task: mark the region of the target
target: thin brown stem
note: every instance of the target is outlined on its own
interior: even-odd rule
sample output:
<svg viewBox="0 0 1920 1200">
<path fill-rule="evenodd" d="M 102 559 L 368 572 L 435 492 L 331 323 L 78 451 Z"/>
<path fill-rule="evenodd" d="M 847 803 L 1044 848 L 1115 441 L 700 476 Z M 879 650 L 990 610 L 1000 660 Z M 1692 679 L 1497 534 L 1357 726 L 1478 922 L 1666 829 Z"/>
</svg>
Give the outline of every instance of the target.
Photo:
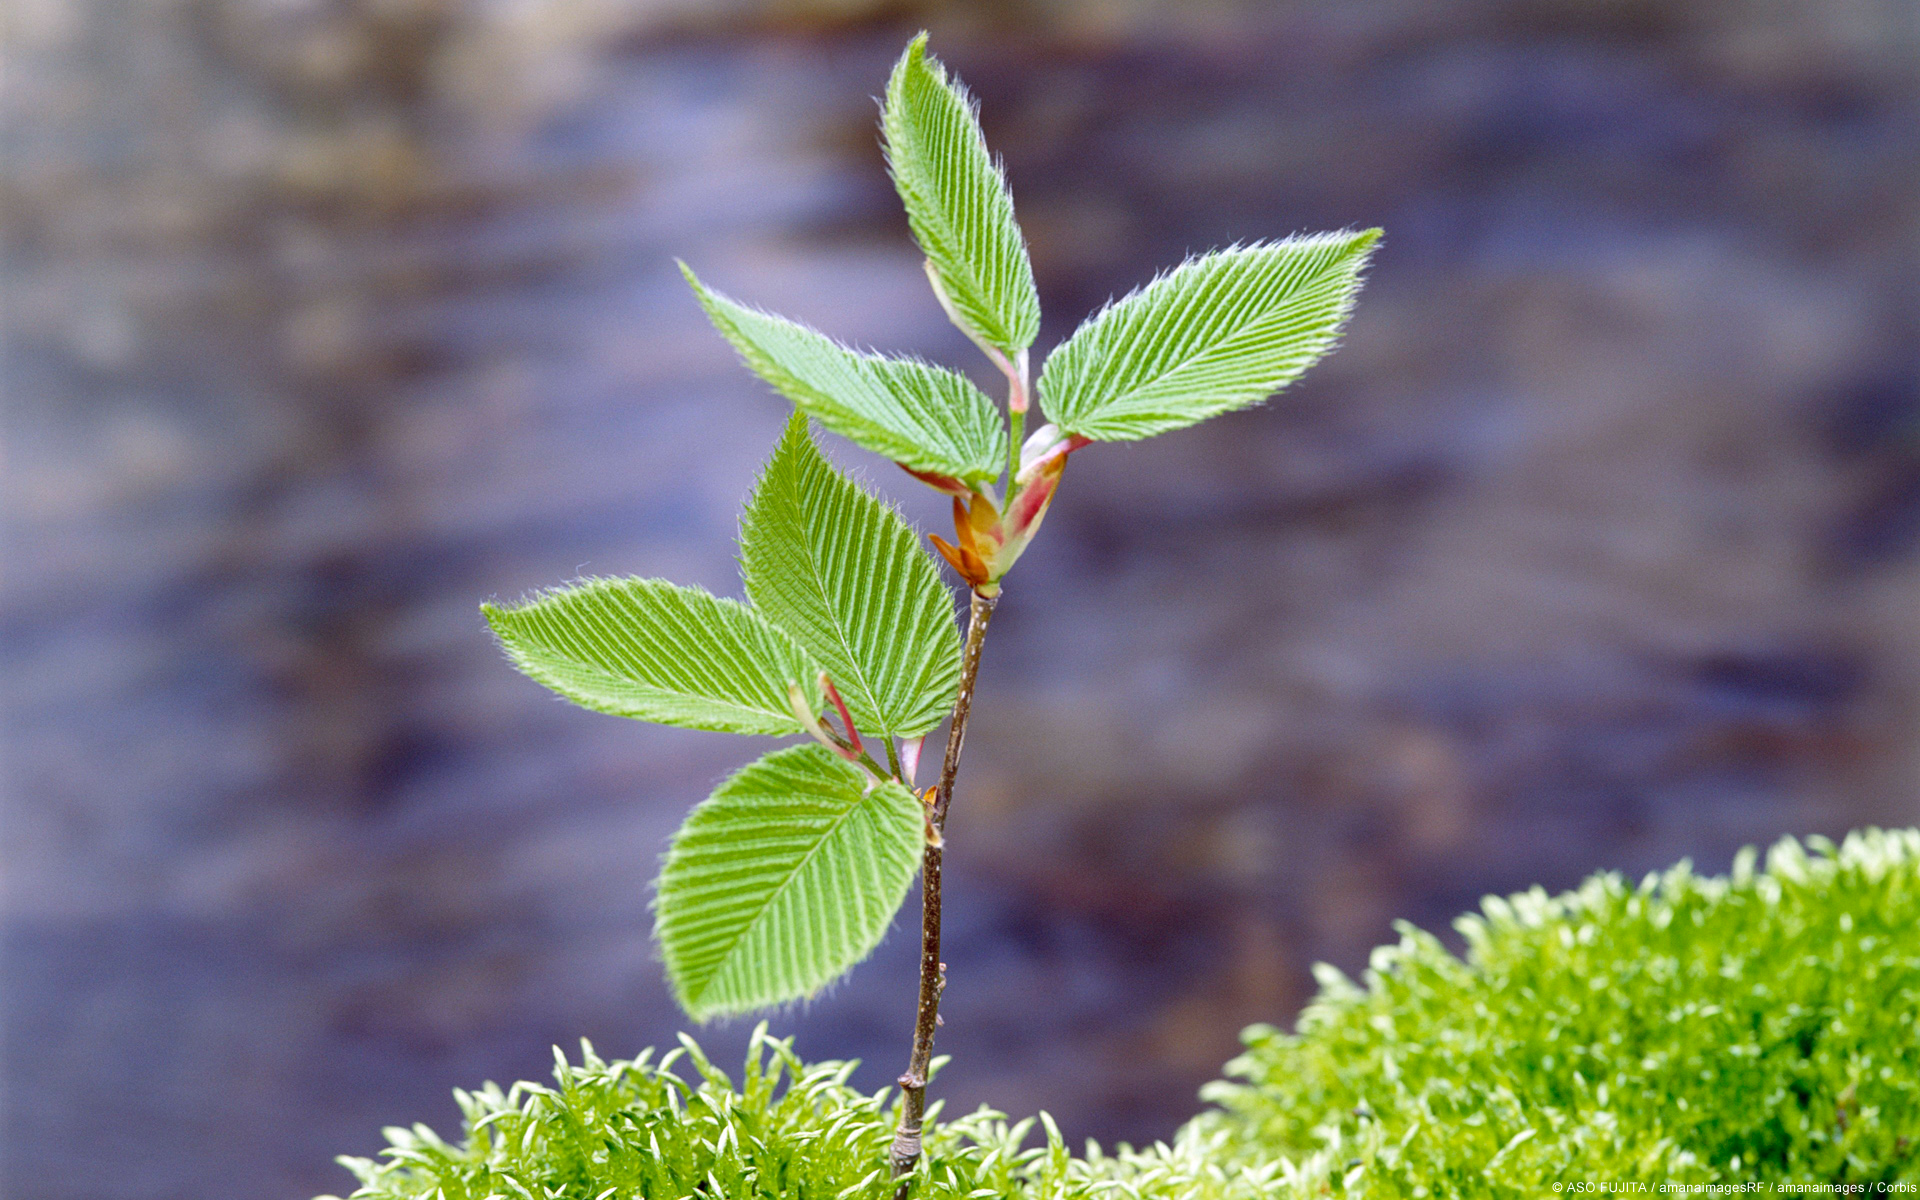
<svg viewBox="0 0 1920 1200">
<path fill-rule="evenodd" d="M 916 1024 L 908 1069 L 898 1080 L 903 1096 L 900 1125 L 889 1153 L 895 1179 L 911 1174 L 920 1158 L 927 1081 L 935 1032 L 939 1024 L 939 1004 L 945 985 L 945 964 L 940 961 L 942 848 L 940 841 L 960 761 L 984 637 L 999 597 L 973 593 L 961 680 L 951 721 L 942 769 L 928 817 L 932 835 L 923 852 L 922 885 L 922 957 Z M 896 1192 L 896 1200 L 905 1200 L 911 1183 L 903 1181 Z"/>
</svg>

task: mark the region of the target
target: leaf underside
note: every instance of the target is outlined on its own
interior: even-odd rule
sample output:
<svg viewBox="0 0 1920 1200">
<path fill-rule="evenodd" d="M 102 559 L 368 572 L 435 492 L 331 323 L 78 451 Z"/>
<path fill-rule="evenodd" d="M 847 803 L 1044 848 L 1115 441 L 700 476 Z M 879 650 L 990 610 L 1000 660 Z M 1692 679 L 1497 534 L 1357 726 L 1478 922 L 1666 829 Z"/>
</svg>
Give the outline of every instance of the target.
<svg viewBox="0 0 1920 1200">
<path fill-rule="evenodd" d="M 816 713 L 825 705 L 817 681 L 819 668 L 795 640 L 744 604 L 657 579 L 589 579 L 513 607 L 483 606 L 483 613 L 517 668 L 575 703 L 596 711 L 689 728 L 744 734 L 785 735 L 803 731 L 789 703 L 789 684 L 798 683 Z"/>
<path fill-rule="evenodd" d="M 1134 440 L 1187 426 L 1216 415 L 1258 403 L 1292 381 L 1332 348 L 1357 294 L 1361 271 L 1380 231 L 1372 230 L 1292 238 L 1234 248 L 1193 259 L 1100 311 L 1047 358 L 1037 387 L 1047 418 L 1066 432 L 1098 440 Z"/>
<path fill-rule="evenodd" d="M 1030 262 L 1004 177 L 985 146 L 972 98 L 938 60 L 926 56 L 924 33 L 907 48 L 889 80 L 883 110 L 883 132 L 888 163 L 915 238 L 926 255 L 955 321 L 975 338 L 1011 356 L 1031 345 L 1039 330 L 1040 310 Z"/>
<path fill-rule="evenodd" d="M 897 783 L 870 784 L 864 772 L 815 744 L 777 751 L 739 771 L 691 813 L 668 852 L 656 899 L 656 934 L 676 993 L 688 1014 L 700 1020 L 808 997 L 863 959 L 880 940 L 901 903 L 921 855 L 924 818 L 919 800 Z"/>
<path fill-rule="evenodd" d="M 760 611 L 777 623 L 821 663 L 844 698 L 861 730 L 910 737 L 924 733 L 947 715 L 959 686 L 960 646 L 951 595 L 941 583 L 933 560 L 919 545 L 914 532 L 894 510 L 833 469 L 818 452 L 803 415 L 796 413 L 749 501 L 742 523 L 741 564 L 746 591 Z"/>
<path fill-rule="evenodd" d="M 926 363 L 857 352 L 804 325 L 739 304 L 705 287 L 683 263 L 682 269 L 711 320 L 753 370 L 807 414 L 857 444 L 917 470 L 978 482 L 995 478 L 1006 457 L 1006 433 L 994 403 L 961 374 Z"/>
</svg>

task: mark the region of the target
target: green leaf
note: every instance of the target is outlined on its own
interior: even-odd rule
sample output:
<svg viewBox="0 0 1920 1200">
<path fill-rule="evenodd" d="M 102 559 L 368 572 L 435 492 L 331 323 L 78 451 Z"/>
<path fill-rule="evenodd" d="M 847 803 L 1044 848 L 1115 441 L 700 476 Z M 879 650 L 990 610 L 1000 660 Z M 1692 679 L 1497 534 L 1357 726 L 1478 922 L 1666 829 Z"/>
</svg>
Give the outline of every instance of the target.
<svg viewBox="0 0 1920 1200">
<path fill-rule="evenodd" d="M 1006 457 L 1006 432 L 994 403 L 962 375 L 930 364 L 857 352 L 804 325 L 747 307 L 705 287 L 683 262 L 682 270 L 714 325 L 733 344 L 751 368 L 808 415 L 857 444 L 916 470 L 977 482 L 994 479 Z"/>
<path fill-rule="evenodd" d="M 676 726 L 742 734 L 785 735 L 803 731 L 789 703 L 789 684 L 798 682 L 816 714 L 824 707 L 816 664 L 794 639 L 744 604 L 656 579 L 589 579 L 512 608 L 483 605 L 482 612 L 519 670 L 575 703 L 597 711 Z"/>
<path fill-rule="evenodd" d="M 689 815 L 667 855 L 655 902 L 656 932 L 670 978 L 683 1007 L 696 1019 L 741 1012 L 809 996 L 864 958 L 880 940 L 905 895 L 924 845 L 924 814 L 919 801 L 899 783 L 874 781 L 866 773 L 815 744 L 776 751 L 738 772 Z"/>
<path fill-rule="evenodd" d="M 908 46 L 889 80 L 882 114 L 887 161 L 914 235 L 925 254 L 943 302 L 958 325 L 977 340 L 1012 356 L 1031 345 L 1039 330 L 1040 309 L 1030 263 L 1004 176 L 986 148 L 972 97 L 938 60 L 926 56 L 924 32 Z"/>
<path fill-rule="evenodd" d="M 1100 311 L 1047 359 L 1037 387 L 1046 416 L 1063 431 L 1098 440 L 1133 440 L 1187 426 L 1215 415 L 1255 404 L 1288 384 L 1331 349 L 1356 297 L 1362 270 L 1380 230 L 1292 238 L 1230 249 L 1193 259 Z"/>
<path fill-rule="evenodd" d="M 741 562 L 746 591 L 760 611 L 779 624 L 823 664 L 862 729 L 912 737 L 936 725 L 952 706 L 960 675 L 960 646 L 952 598 L 912 530 L 894 510 L 833 469 L 817 451 L 804 416 L 796 413 L 751 497 L 742 521 Z"/>
</svg>

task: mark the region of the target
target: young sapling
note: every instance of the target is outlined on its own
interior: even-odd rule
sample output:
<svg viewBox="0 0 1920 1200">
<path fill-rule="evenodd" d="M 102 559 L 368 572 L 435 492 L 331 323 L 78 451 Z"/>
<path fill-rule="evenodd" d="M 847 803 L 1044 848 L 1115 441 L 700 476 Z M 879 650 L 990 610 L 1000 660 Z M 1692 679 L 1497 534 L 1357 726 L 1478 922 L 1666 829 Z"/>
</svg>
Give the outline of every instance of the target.
<svg viewBox="0 0 1920 1200">
<path fill-rule="evenodd" d="M 917 868 L 922 888 L 921 955 L 915 1025 L 889 1164 L 894 1177 L 912 1175 L 921 1154 L 927 1083 L 946 972 L 940 953 L 944 838 L 986 634 L 1007 577 L 1039 530 L 1072 455 L 1095 443 L 1144 439 L 1259 403 L 1290 383 L 1336 344 L 1379 230 L 1256 241 L 1192 258 L 1097 312 L 1047 356 L 1035 384 L 1029 355 L 1040 329 L 1039 295 L 1003 171 L 985 147 L 972 97 L 927 51 L 924 33 L 906 48 L 885 88 L 884 153 L 938 303 L 1006 379 L 1005 412 L 962 374 L 927 362 L 853 350 L 806 326 L 728 299 L 681 266 L 707 316 L 747 363 L 795 409 L 745 507 L 739 544 L 745 603 L 654 579 L 586 579 L 484 614 L 516 666 L 540 683 L 593 710 L 694 729 L 803 738 L 742 768 L 691 812 L 665 857 L 654 905 L 656 939 L 677 999 L 696 1021 L 810 997 L 867 956 L 894 920 Z M 893 508 L 830 465 L 814 444 L 813 423 L 887 458 L 952 500 L 953 537 L 930 536 L 937 561 Z M 925 738 L 945 723 L 945 748 L 932 784 L 916 781 Z M 962 638 L 939 560 L 969 588 L 969 618 Z M 1027 413 L 1037 402 L 1044 423 L 1028 435 Z"/>
</svg>

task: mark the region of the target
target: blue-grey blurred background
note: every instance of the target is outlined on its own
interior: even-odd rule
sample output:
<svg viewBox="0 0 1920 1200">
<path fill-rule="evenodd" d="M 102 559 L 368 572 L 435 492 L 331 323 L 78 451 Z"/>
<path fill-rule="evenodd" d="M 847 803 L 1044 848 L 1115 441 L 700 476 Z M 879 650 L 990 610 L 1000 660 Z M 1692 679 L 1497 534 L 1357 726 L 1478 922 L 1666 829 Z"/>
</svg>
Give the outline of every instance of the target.
<svg viewBox="0 0 1920 1200">
<path fill-rule="evenodd" d="M 1486 893 L 1693 860 L 1721 870 L 1741 844 L 1920 818 L 1920 6 L 1909 0 L 1374 0 L 1245 4 L 1224 0 L 10 0 L 6 21 L 5 1120 L 0 1182 L 10 1200 L 295 1200 L 352 1185 L 330 1156 L 375 1150 L 383 1123 L 454 1120 L 451 1087 L 544 1074 L 555 1042 L 627 1055 L 681 1028 L 649 945 L 649 880 L 683 812 L 757 746 L 574 711 L 508 668 L 475 608 L 586 572 L 653 574 L 737 594 L 731 542 L 739 503 L 785 412 L 706 327 L 671 257 L 731 292 L 863 343 L 983 366 L 930 298 L 875 146 L 875 103 L 891 59 L 919 27 L 978 93 L 1029 233 L 1052 345 L 1089 309 L 1192 251 L 1250 238 L 1377 223 L 1388 232 L 1344 348 L 1275 404 L 1148 443 L 1083 452 L 997 617 L 950 843 L 946 1100 L 1055 1114 L 1073 1140 L 1167 1137 L 1252 1020 L 1291 1021 L 1322 958 L 1354 971 L 1400 917 L 1437 931 Z M 828 997 L 774 1019 L 810 1057 L 861 1056 L 867 1088 L 903 1067 L 914 984 L 913 907 L 885 947 Z M 941 504 L 890 467 L 848 449 L 841 457 L 936 528 Z M 702 1035 L 731 1059 L 747 1026 Z"/>
</svg>

